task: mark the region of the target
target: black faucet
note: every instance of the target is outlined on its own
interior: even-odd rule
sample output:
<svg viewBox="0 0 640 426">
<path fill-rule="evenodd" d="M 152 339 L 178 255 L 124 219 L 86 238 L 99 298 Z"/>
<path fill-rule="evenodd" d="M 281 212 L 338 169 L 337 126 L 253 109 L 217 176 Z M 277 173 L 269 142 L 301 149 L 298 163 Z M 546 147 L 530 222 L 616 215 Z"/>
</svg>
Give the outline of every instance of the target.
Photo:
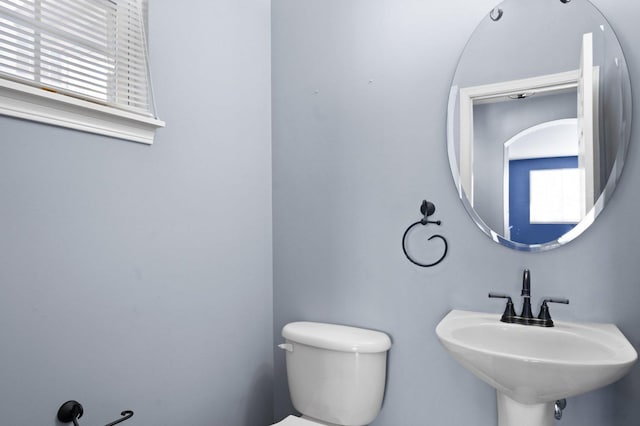
<svg viewBox="0 0 640 426">
<path fill-rule="evenodd" d="M 525 269 L 523 275 L 523 280 L 521 294 L 523 298 L 523 302 L 522 311 L 520 317 L 527 319 L 532 319 L 533 315 L 531 310 L 530 295 L 531 297 L 530 284 L 530 271 L 527 269 Z"/>
<path fill-rule="evenodd" d="M 505 309 L 500 321 L 507 323 L 514 323 L 524 325 L 531 325 L 545 327 L 553 327 L 554 325 L 549 312 L 548 303 L 556 303 L 569 304 L 569 299 L 553 298 L 547 298 L 543 299 L 538 316 L 534 317 L 532 313 L 530 300 L 531 296 L 531 275 L 529 270 L 525 269 L 523 275 L 523 279 L 521 295 L 523 299 L 521 315 L 517 315 L 511 297 L 507 295 L 490 292 L 488 296 L 491 298 L 507 298 L 507 303 Z"/>
</svg>

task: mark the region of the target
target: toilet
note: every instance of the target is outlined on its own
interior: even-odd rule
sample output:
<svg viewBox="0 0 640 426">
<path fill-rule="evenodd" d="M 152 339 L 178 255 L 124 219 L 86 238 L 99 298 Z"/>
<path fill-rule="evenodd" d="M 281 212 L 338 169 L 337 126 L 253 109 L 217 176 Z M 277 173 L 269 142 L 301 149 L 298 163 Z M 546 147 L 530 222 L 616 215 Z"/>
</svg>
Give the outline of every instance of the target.
<svg viewBox="0 0 640 426">
<path fill-rule="evenodd" d="M 381 409 L 385 386 L 387 353 L 392 344 L 388 335 L 382 332 L 341 325 L 312 322 L 294 322 L 286 325 L 281 332 L 286 342 L 278 346 L 286 352 L 286 365 L 290 396 L 295 409 L 301 413 L 301 417 L 291 415 L 273 425 L 284 426 L 365 426 L 373 421 Z"/>
</svg>

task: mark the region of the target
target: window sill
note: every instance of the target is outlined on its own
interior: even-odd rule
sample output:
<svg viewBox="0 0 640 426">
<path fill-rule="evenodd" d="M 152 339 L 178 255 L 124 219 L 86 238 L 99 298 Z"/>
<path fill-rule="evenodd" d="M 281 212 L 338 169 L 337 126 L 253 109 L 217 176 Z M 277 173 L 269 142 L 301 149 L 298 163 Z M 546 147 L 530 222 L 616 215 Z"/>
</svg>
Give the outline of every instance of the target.
<svg viewBox="0 0 640 426">
<path fill-rule="evenodd" d="M 163 121 L 129 112 L 37 88 L 7 80 L 0 79 L 0 114 L 97 134 L 148 144 L 153 144 L 155 130 L 166 125 Z"/>
</svg>

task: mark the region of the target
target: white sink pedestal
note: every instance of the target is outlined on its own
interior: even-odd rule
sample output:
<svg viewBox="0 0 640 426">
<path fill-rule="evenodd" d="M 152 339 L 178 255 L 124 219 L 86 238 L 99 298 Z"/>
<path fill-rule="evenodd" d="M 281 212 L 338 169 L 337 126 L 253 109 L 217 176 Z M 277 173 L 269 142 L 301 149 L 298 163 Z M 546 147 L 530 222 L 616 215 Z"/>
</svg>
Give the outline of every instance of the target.
<svg viewBox="0 0 640 426">
<path fill-rule="evenodd" d="M 497 392 L 498 426 L 554 426 L 554 410 L 555 412 L 554 402 L 534 404 L 522 404 L 510 398 L 499 391 Z"/>
</svg>

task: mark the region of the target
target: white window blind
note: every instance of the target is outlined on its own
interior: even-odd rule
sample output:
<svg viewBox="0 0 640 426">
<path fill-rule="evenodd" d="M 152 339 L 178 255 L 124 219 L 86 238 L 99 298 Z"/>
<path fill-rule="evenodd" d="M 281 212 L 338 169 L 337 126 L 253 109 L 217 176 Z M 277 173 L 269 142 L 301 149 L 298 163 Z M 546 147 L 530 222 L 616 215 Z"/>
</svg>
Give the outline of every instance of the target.
<svg viewBox="0 0 640 426">
<path fill-rule="evenodd" d="M 145 24 L 146 0 L 0 0 L 0 78 L 122 110 L 146 117 L 155 117 L 149 67 Z"/>
</svg>

